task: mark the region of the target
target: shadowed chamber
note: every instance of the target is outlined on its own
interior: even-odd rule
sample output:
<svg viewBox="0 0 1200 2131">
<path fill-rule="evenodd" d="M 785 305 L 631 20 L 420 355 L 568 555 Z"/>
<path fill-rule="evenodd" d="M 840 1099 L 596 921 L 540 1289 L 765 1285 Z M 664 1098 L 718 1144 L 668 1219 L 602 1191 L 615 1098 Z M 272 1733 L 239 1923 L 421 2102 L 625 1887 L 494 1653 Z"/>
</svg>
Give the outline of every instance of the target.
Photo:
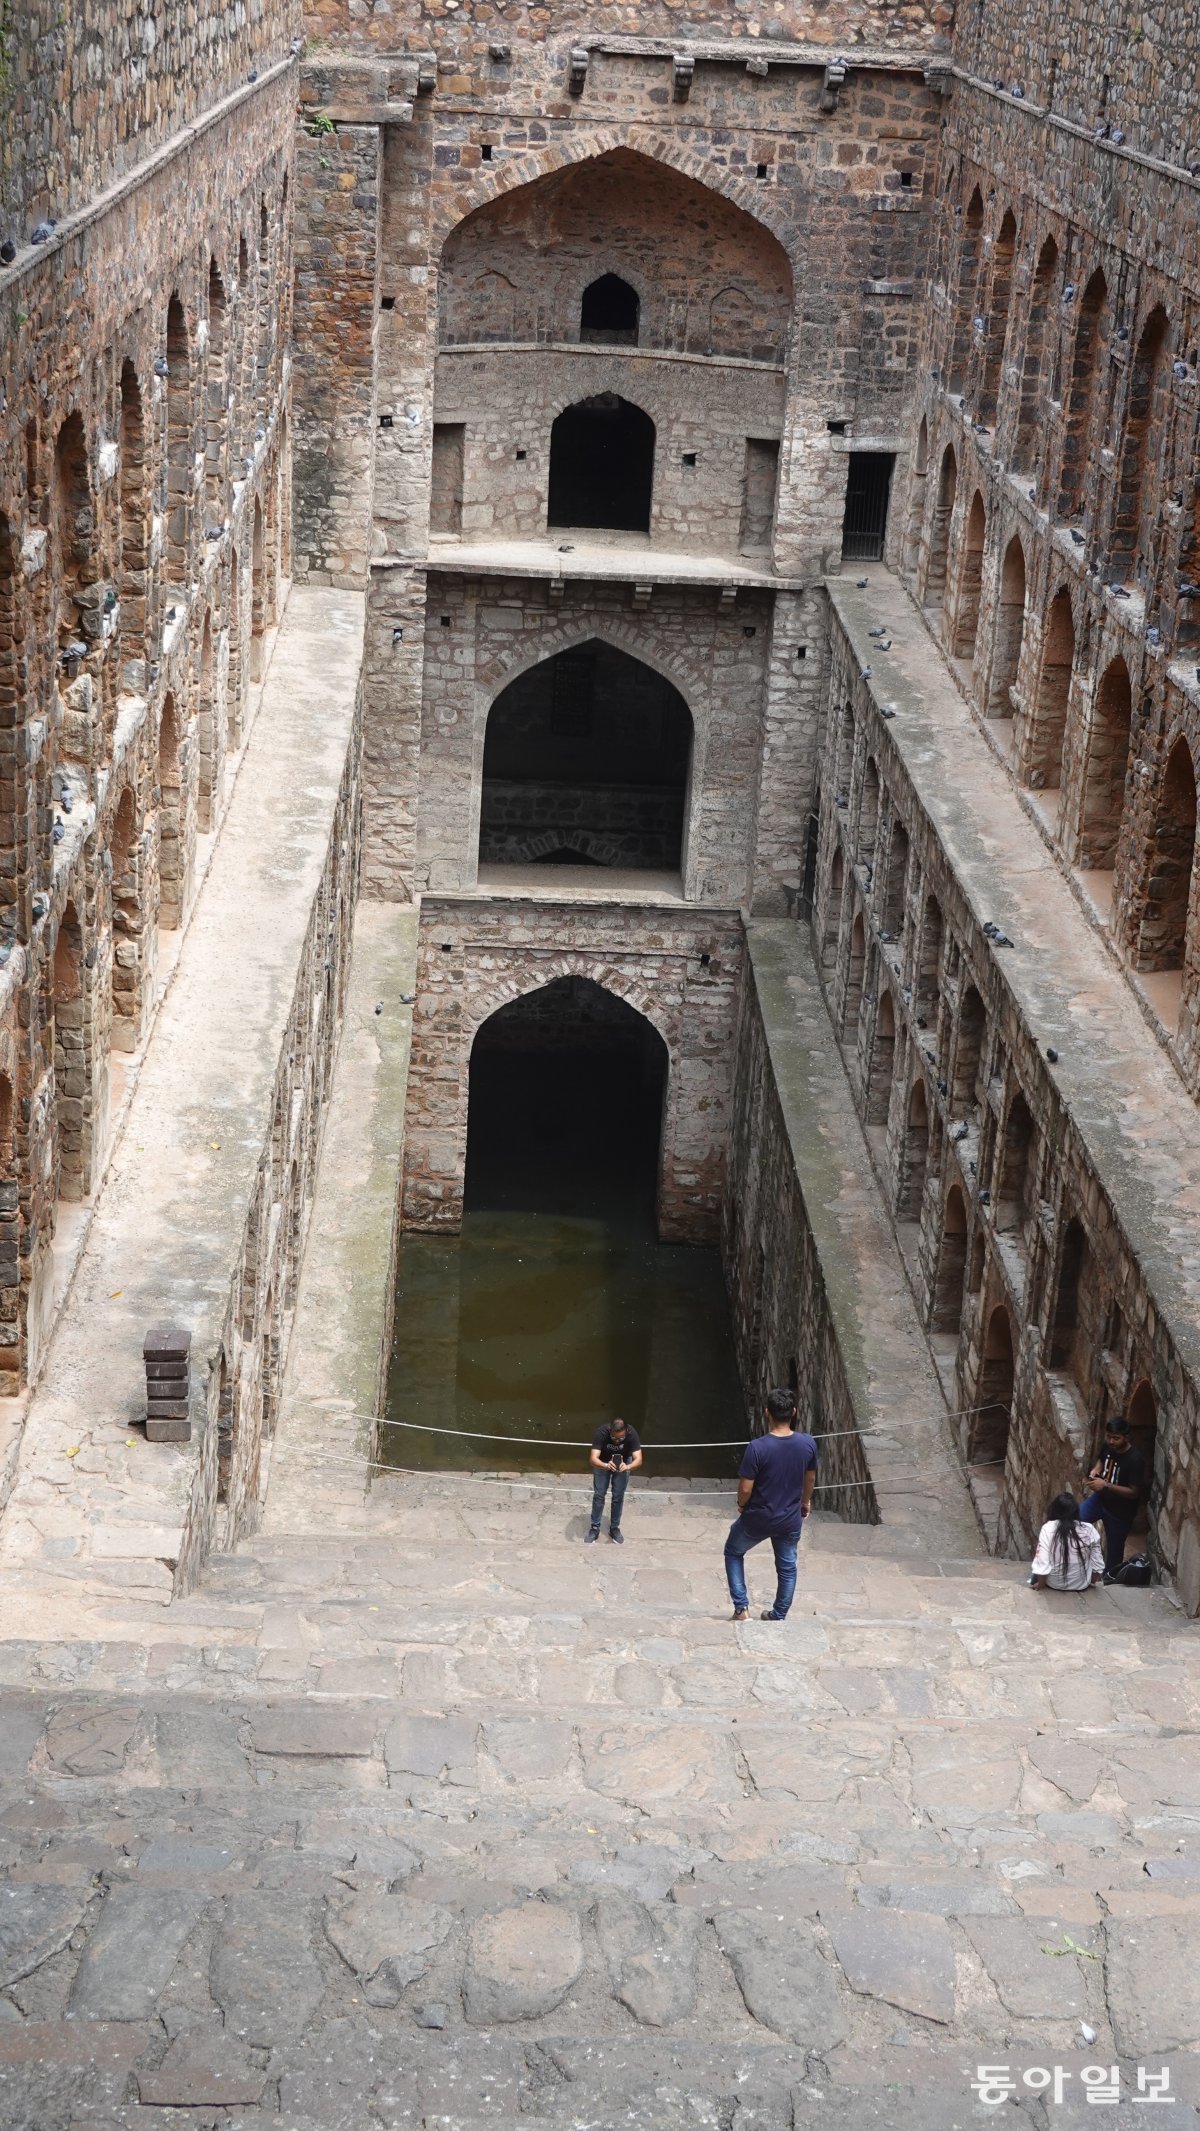
<svg viewBox="0 0 1200 2131">
<path fill-rule="evenodd" d="M 538 1438 L 534 1445 L 513 1447 L 465 1437 L 460 1447 L 418 1428 L 382 1432 L 383 1455 L 398 1464 L 567 1470 L 587 1463 L 582 1445 L 601 1422 L 619 1412 L 657 1443 L 705 1441 L 736 1437 L 744 1421 L 720 1258 L 715 1250 L 657 1243 L 655 1215 L 668 1052 L 645 1018 L 589 980 L 567 976 L 500 1010 L 481 1026 L 472 1051 L 464 1223 L 461 1235 L 449 1240 L 410 1234 L 402 1240 L 388 1417 L 442 1428 Z M 734 1470 L 737 1452 L 666 1452 L 646 1461 L 656 1478 Z"/>
<path fill-rule="evenodd" d="M 680 872 L 692 733 L 691 717 L 681 693 L 652 668 L 617 647 L 595 640 L 555 655 L 516 679 L 499 695 L 489 715 L 484 754 L 479 857 L 481 864 L 576 864 Z"/>
</svg>

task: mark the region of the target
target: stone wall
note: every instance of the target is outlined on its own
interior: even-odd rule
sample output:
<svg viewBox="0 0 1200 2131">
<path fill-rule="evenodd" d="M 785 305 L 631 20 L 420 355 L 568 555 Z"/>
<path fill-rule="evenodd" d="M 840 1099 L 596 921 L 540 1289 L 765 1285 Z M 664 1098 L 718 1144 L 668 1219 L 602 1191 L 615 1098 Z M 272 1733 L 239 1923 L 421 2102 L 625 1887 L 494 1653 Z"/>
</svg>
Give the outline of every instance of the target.
<svg viewBox="0 0 1200 2131">
<path fill-rule="evenodd" d="M 36 1370 L 57 1296 L 53 1245 L 63 1203 L 89 1201 L 104 1172 L 117 1060 L 137 1050 L 152 1011 L 160 935 L 186 922 L 201 837 L 216 828 L 278 602 L 287 549 L 291 75 L 286 69 L 192 137 L 182 136 L 85 225 L 69 227 L 0 277 L 0 331 L 8 360 L 0 442 L 0 977 L 0 1118 L 8 1221 L 20 1278 L 0 1287 L 0 1388 L 12 1392 Z"/>
<path fill-rule="evenodd" d="M 290 57 L 290 42 L 301 26 L 298 0 L 251 0 L 249 5 L 230 6 L 227 0 L 193 0 L 191 5 L 154 6 L 153 0 L 121 0 L 102 8 L 63 7 L 54 0 L 11 0 L 0 19 L 0 226 L 19 246 L 28 241 L 36 225 L 79 209 L 104 187 L 130 173 L 141 158 L 208 112 L 217 101 Z"/>
<path fill-rule="evenodd" d="M 1055 17 L 1053 112 L 1042 104 L 1053 69 L 1033 37 L 1024 70 L 1032 77 L 1022 100 L 978 80 L 956 87 L 941 153 L 943 203 L 927 328 L 920 424 L 896 551 L 938 629 L 972 707 L 1007 760 L 1028 811 L 1126 967 L 1136 1001 L 1193 1092 L 1200 1092 L 1200 905 L 1194 888 L 1196 763 L 1200 762 L 1200 385 L 1198 373 L 1200 193 L 1184 162 L 1200 165 L 1169 82 L 1157 79 L 1152 31 L 1105 61 L 1110 87 L 1084 69 L 1085 51 L 1097 66 L 1095 20 L 1080 21 L 1080 43 L 1059 59 L 1060 18 Z M 1010 10 L 993 27 L 998 38 L 1027 15 Z"/>
<path fill-rule="evenodd" d="M 958 1422 L 959 1443 L 981 1516 L 1000 1551 L 1025 1551 L 1054 1492 L 1079 1485 L 1107 1415 L 1127 1412 L 1152 1465 L 1148 1540 L 1193 1610 L 1200 1605 L 1200 1504 L 1194 1492 L 1200 1399 L 1147 1262 L 1129 1236 L 1138 1200 L 1124 1181 L 1120 1208 L 1105 1172 L 1121 1173 L 1105 1149 L 1103 1111 L 1134 1091 L 1101 1087 L 1099 1126 L 1064 1099 L 1053 1065 L 1058 1054 L 1032 1026 L 976 911 L 988 878 L 977 868 L 968 895 L 912 769 L 893 742 L 857 650 L 834 620 L 814 936 L 829 1005 L 882 1188 Z"/>
<path fill-rule="evenodd" d="M 801 1425 L 820 1440 L 821 1507 L 853 1522 L 878 1522 L 879 1508 L 859 1430 L 870 1423 L 870 1415 L 857 1411 L 830 1299 L 829 1269 L 821 1264 L 783 1111 L 760 995 L 751 962 L 744 985 L 736 1055 L 734 1113 L 730 1138 L 728 1187 L 723 1208 L 722 1247 L 749 1428 L 757 1430 L 765 1392 L 777 1385 L 797 1390 Z"/>
<path fill-rule="evenodd" d="M 563 975 L 589 978 L 642 1013 L 667 1044 L 669 1067 L 661 1146 L 657 1225 L 662 1241 L 715 1242 L 726 1183 L 726 1153 L 732 1113 L 735 1034 L 744 945 L 737 912 L 599 903 L 484 901 L 426 895 L 422 902 L 411 1064 L 406 1112 L 402 1219 L 408 1228 L 454 1230 L 461 1224 L 471 1048 L 477 1028 L 497 1009 Z"/>
</svg>

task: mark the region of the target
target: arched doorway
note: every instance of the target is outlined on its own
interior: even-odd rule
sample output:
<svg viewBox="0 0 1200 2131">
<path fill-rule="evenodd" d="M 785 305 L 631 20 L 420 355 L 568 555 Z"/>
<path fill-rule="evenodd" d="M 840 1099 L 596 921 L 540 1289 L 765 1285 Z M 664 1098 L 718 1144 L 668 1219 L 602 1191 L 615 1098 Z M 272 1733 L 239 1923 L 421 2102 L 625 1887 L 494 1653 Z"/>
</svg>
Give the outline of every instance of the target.
<svg viewBox="0 0 1200 2131">
<path fill-rule="evenodd" d="M 577 402 L 560 412 L 552 427 L 549 477 L 548 526 L 649 532 L 654 468 L 655 424 L 644 411 L 613 392 L 605 392 Z"/>
<path fill-rule="evenodd" d="M 929 1328 L 934 1335 L 958 1336 L 961 1318 L 967 1247 L 967 1218 L 964 1194 L 958 1184 L 952 1184 L 946 1196 L 941 1243 L 938 1256 Z"/>
<path fill-rule="evenodd" d="M 581 976 L 564 976 L 498 1010 L 478 1029 L 471 1052 L 464 1210 L 547 1212 L 569 1215 L 624 1214 L 642 1222 L 653 1218 L 657 1192 L 661 1128 L 667 1076 L 667 1046 L 645 1017 L 597 983 Z"/>
<path fill-rule="evenodd" d="M 681 692 L 642 660 L 595 638 L 545 660 L 510 683 L 496 699 L 488 718 L 484 749 L 479 852 L 480 864 L 585 864 L 677 873 L 681 871 L 692 736 L 692 719 Z"/>
<path fill-rule="evenodd" d="M 1011 1321 L 1006 1307 L 999 1305 L 992 1311 L 987 1330 L 974 1414 L 970 1422 L 968 1462 L 1000 1470 L 1007 1458 L 1014 1384 L 1014 1353 Z"/>
</svg>

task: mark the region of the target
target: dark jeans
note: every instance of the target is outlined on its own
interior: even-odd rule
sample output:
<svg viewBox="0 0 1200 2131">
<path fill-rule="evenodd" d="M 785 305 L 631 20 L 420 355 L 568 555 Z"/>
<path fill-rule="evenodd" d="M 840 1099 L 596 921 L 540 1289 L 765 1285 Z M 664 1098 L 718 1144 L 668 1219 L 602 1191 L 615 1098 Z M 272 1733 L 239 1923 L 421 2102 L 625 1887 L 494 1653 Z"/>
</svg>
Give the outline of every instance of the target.
<svg viewBox="0 0 1200 2131">
<path fill-rule="evenodd" d="M 1080 1517 L 1082 1521 L 1100 1525 L 1104 1533 L 1106 1566 L 1110 1575 L 1120 1567 L 1124 1558 L 1125 1543 L 1133 1524 L 1135 1508 L 1122 1505 L 1119 1509 L 1102 1494 L 1093 1492 L 1080 1505 Z"/>
<path fill-rule="evenodd" d="M 591 1522 L 591 1529 L 598 1533 L 601 1527 L 603 1509 L 606 1495 L 611 1481 L 610 1530 L 619 1530 L 623 1504 L 629 1478 L 629 1470 L 624 1468 L 614 1472 L 604 1469 L 595 1470 L 593 1477 L 593 1492 Z"/>
<path fill-rule="evenodd" d="M 797 1578 L 797 1552 L 801 1536 L 800 1530 L 784 1533 L 768 1533 L 759 1526 L 749 1525 L 740 1515 L 730 1528 L 725 1545 L 724 1558 L 730 1596 L 736 1610 L 747 1610 L 749 1605 L 744 1569 L 744 1555 L 769 1537 L 775 1558 L 777 1585 L 772 1617 L 785 1619 L 793 1600 Z"/>
</svg>

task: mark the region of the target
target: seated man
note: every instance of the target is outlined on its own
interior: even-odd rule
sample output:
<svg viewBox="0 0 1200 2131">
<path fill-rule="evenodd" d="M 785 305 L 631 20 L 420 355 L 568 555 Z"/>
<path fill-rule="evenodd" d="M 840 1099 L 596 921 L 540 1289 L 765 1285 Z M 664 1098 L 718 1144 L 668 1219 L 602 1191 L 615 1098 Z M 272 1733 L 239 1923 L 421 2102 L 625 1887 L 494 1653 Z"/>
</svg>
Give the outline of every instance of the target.
<svg viewBox="0 0 1200 2131">
<path fill-rule="evenodd" d="M 1111 1576 L 1122 1566 L 1125 1546 L 1145 1484 L 1145 1465 L 1142 1457 L 1133 1447 L 1125 1418 L 1119 1415 L 1106 1422 L 1102 1451 L 1088 1475 L 1089 1492 L 1080 1504 L 1079 1515 L 1084 1522 L 1099 1524 L 1104 1530 L 1107 1572 Z"/>
</svg>

